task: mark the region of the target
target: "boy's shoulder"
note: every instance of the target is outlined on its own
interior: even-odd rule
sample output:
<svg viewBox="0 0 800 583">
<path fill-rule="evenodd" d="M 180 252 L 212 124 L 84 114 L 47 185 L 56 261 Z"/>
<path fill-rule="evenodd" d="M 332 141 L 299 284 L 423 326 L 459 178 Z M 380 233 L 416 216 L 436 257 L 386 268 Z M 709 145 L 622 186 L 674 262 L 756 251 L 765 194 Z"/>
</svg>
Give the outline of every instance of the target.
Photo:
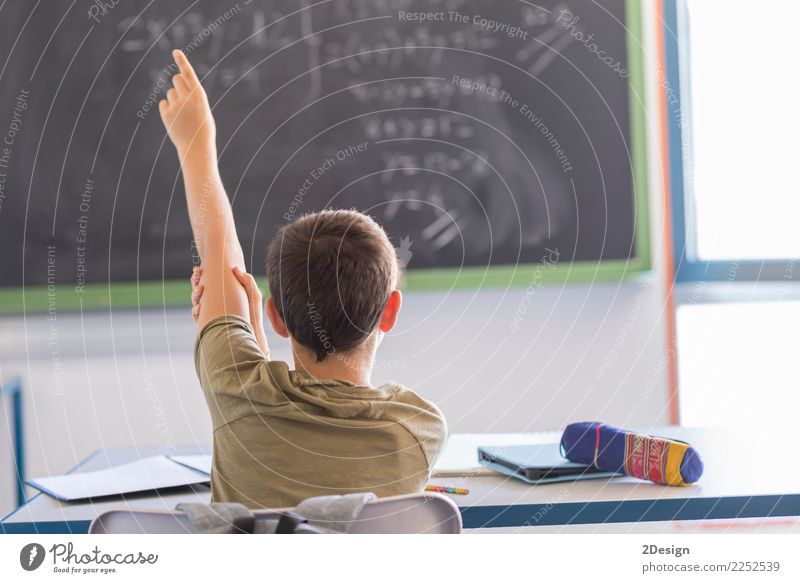
<svg viewBox="0 0 800 583">
<path fill-rule="evenodd" d="M 410 408 L 402 418 L 398 420 L 416 438 L 425 454 L 429 467 L 433 466 L 447 438 L 448 430 L 445 417 L 436 404 L 424 398 L 416 392 L 398 383 L 391 382 L 382 386 L 391 388 L 394 393 L 394 400 L 405 405 Z"/>
<path fill-rule="evenodd" d="M 402 384 L 392 381 L 390 381 L 381 386 L 391 391 L 393 395 L 393 400 L 405 403 L 417 407 L 443 419 L 445 419 L 441 411 L 433 402 L 426 399 L 418 393 Z"/>
</svg>

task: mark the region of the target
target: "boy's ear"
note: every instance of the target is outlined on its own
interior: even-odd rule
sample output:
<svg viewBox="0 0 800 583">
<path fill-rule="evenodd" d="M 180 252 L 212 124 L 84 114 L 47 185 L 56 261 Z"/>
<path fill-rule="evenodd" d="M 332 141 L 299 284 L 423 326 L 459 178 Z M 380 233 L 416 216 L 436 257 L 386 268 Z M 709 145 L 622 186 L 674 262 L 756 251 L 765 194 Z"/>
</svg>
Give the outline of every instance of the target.
<svg viewBox="0 0 800 583">
<path fill-rule="evenodd" d="M 402 295 L 399 290 L 395 290 L 391 294 L 384 310 L 379 326 L 380 332 L 388 333 L 395 326 L 402 303 Z"/>
<path fill-rule="evenodd" d="M 285 338 L 289 338 L 289 332 L 282 319 L 272 298 L 270 297 L 265 300 L 265 310 L 268 318 L 275 332 L 280 336 Z"/>
</svg>

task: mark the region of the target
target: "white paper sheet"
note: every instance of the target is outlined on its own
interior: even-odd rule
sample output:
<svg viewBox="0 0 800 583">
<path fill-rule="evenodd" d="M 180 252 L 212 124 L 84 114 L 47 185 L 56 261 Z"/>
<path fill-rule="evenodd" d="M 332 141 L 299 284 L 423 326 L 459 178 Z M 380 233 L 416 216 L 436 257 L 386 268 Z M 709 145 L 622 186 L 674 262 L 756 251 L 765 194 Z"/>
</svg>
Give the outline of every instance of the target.
<svg viewBox="0 0 800 583">
<path fill-rule="evenodd" d="M 174 462 L 162 455 L 149 457 L 103 470 L 39 478 L 28 480 L 28 484 L 60 500 L 69 501 L 154 490 L 158 489 L 204 483 L 209 482 L 209 476 Z"/>
</svg>

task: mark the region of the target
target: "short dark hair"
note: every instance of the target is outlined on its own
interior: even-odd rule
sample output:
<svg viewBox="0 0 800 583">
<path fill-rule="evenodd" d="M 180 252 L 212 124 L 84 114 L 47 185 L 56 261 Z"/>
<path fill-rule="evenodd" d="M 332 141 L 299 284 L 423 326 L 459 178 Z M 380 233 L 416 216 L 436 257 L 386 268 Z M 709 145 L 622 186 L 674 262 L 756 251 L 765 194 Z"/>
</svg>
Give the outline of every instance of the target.
<svg viewBox="0 0 800 583">
<path fill-rule="evenodd" d="M 292 337 L 300 344 L 314 351 L 318 363 L 335 352 L 346 352 L 361 345 L 377 326 L 390 296 L 397 284 L 399 268 L 396 252 L 383 229 L 372 218 L 355 210 L 326 210 L 305 215 L 280 229 L 269 245 L 266 262 L 269 290 L 278 312 Z"/>
</svg>

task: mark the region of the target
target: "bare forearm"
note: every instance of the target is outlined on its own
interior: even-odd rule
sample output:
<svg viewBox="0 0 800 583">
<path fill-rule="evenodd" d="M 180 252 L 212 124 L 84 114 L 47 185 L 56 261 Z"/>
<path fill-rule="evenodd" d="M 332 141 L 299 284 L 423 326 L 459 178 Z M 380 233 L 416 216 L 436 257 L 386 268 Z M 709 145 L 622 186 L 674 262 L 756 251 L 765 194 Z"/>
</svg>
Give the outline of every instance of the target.
<svg viewBox="0 0 800 583">
<path fill-rule="evenodd" d="M 224 315 L 236 315 L 246 318 L 250 316 L 246 293 L 233 274 L 233 267 L 245 268 L 243 254 L 238 241 L 231 207 L 220 178 L 217 164 L 215 143 L 216 133 L 213 117 L 208 99 L 192 66 L 181 51 L 175 50 L 172 54 L 181 73 L 173 77 L 173 87 L 167 91 L 166 98 L 159 103 L 159 110 L 166 129 L 179 155 L 185 185 L 188 209 L 196 244 L 203 267 L 202 283 L 204 308 L 197 318 L 199 329 L 213 318 Z"/>
<path fill-rule="evenodd" d="M 237 235 L 231 207 L 219 174 L 216 157 L 216 148 L 212 145 L 195 144 L 191 149 L 185 152 L 180 152 L 182 172 L 186 191 L 188 209 L 196 246 L 203 263 L 221 261 L 225 264 L 236 265 L 244 268 L 244 259 Z"/>
</svg>

